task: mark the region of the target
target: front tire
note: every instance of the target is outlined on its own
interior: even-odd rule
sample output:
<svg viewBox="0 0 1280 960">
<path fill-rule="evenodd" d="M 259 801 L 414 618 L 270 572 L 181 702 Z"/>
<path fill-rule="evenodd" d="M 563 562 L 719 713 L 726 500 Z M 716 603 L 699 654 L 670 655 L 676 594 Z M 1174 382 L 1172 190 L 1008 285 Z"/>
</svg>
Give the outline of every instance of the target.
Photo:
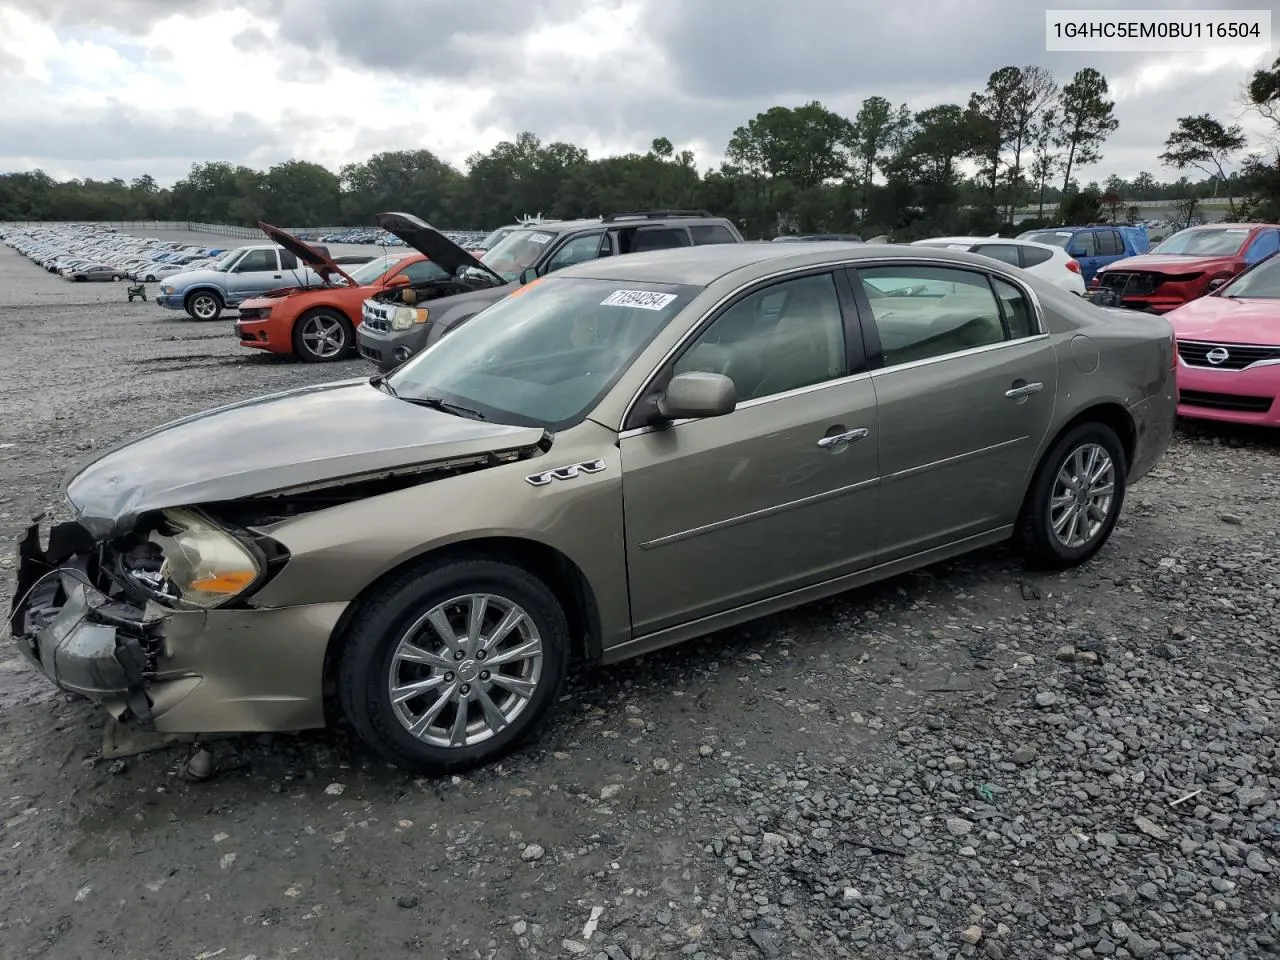
<svg viewBox="0 0 1280 960">
<path fill-rule="evenodd" d="M 305 362 L 315 363 L 341 361 L 355 352 L 355 332 L 349 320 L 342 314 L 333 310 L 321 308 L 304 313 L 295 323 L 292 335 L 294 353 Z"/>
<path fill-rule="evenodd" d="M 520 567 L 495 560 L 463 560 L 406 572 L 365 603 L 349 627 L 339 667 L 338 685 L 342 708 L 362 739 L 383 758 L 412 773 L 438 773 L 478 766 L 509 753 L 535 729 L 555 701 L 567 673 L 569 637 L 564 609 L 543 582 Z"/>
<path fill-rule="evenodd" d="M 184 302 L 186 311 L 193 319 L 201 321 L 209 321 L 216 320 L 221 314 L 224 306 L 220 297 L 215 293 L 208 291 L 198 291 L 189 295 Z"/>
<path fill-rule="evenodd" d="M 1128 465 L 1123 447 L 1114 430 L 1100 422 L 1086 422 L 1071 429 L 1060 438 L 1041 463 L 1034 478 L 1018 524 L 1017 539 L 1031 561 L 1037 566 L 1052 569 L 1064 569 L 1081 564 L 1092 558 L 1108 540 L 1118 519 L 1127 487 Z"/>
</svg>

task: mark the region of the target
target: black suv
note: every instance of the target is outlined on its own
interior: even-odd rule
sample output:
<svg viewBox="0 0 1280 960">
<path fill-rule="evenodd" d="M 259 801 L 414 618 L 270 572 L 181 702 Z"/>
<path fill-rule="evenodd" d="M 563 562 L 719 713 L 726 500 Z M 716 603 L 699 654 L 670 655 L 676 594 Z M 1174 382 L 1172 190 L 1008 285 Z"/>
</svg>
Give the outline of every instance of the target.
<svg viewBox="0 0 1280 960">
<path fill-rule="evenodd" d="M 395 287 L 378 293 L 364 302 L 357 340 L 360 354 L 387 372 L 524 283 L 568 266 L 601 257 L 702 245 L 745 242 L 733 222 L 704 211 L 658 210 L 610 214 L 599 218 L 542 222 L 512 231 L 485 253 L 483 263 L 419 218 L 403 213 L 381 214 L 377 223 L 428 257 L 441 273 L 407 287 Z"/>
</svg>

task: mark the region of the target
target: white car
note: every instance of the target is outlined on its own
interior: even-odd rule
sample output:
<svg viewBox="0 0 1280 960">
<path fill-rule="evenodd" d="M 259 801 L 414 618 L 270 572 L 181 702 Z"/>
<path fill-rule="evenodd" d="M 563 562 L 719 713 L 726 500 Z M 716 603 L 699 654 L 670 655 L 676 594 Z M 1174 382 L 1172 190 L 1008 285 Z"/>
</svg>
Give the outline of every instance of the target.
<svg viewBox="0 0 1280 960">
<path fill-rule="evenodd" d="M 984 237 L 956 237 L 934 238 L 915 241 L 914 245 L 964 250 L 993 258 L 1020 268 L 1067 291 L 1083 297 L 1086 289 L 1079 263 L 1068 255 L 1063 248 L 1037 242 L 992 236 Z"/>
</svg>

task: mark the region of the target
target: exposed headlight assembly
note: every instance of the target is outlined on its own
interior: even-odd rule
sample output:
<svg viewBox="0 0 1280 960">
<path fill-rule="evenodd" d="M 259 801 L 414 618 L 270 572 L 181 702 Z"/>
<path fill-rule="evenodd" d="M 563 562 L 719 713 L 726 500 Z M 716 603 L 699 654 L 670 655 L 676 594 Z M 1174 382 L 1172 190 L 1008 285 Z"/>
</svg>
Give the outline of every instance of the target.
<svg viewBox="0 0 1280 960">
<path fill-rule="evenodd" d="M 161 289 L 164 294 L 172 294 L 175 292 L 175 288 L 170 285 L 161 285 Z"/>
<path fill-rule="evenodd" d="M 419 308 L 400 306 L 394 312 L 391 319 L 391 329 L 395 331 L 406 331 L 419 324 L 424 324 L 428 322 L 429 312 L 427 308 Z"/>
<path fill-rule="evenodd" d="M 226 603 L 243 593 L 258 580 L 263 570 L 263 563 L 250 547 L 193 511 L 177 509 L 163 512 L 164 528 L 152 533 L 151 540 L 164 554 L 159 577 L 171 595 L 182 604 L 207 609 Z"/>
</svg>

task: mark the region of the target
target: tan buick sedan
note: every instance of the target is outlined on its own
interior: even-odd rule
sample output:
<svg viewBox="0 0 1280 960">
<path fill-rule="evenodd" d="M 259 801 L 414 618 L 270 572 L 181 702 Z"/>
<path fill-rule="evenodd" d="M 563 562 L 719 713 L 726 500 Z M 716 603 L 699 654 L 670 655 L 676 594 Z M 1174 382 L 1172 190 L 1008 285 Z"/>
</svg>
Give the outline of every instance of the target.
<svg viewBox="0 0 1280 960">
<path fill-rule="evenodd" d="M 278 731 L 323 726 L 335 703 L 374 750 L 405 769 L 435 771 L 491 761 L 533 731 L 556 698 L 572 657 L 614 662 L 1013 537 L 1035 562 L 1063 567 L 1088 560 L 1110 537 L 1128 485 L 1147 473 L 1168 445 L 1176 414 L 1172 328 L 1160 317 L 1096 307 L 997 261 L 961 252 L 841 243 L 724 245 L 593 260 L 523 286 L 389 375 L 310 387 L 227 406 L 163 426 L 102 454 L 70 478 L 66 492 L 78 520 L 53 527 L 43 549 L 38 521 L 23 537 L 11 623 L 16 643 L 59 688 L 94 699 L 122 720 L 165 732 Z"/>
</svg>

